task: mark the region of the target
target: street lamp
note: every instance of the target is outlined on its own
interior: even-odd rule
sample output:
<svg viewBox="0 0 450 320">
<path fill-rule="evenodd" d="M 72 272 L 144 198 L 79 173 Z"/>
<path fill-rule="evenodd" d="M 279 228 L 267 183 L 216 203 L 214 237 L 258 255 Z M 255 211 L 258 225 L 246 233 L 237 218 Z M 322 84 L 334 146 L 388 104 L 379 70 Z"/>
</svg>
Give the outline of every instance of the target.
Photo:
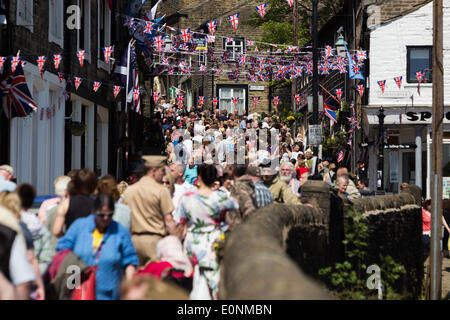
<svg viewBox="0 0 450 320">
<path fill-rule="evenodd" d="M 383 107 L 382 106 L 379 110 L 378 116 L 379 122 L 379 155 L 378 170 L 381 174 L 381 183 L 380 190 L 383 190 L 383 184 L 384 176 L 383 178 L 384 160 L 384 122 L 385 116 Z M 377 177 L 378 179 L 378 174 Z"/>
<path fill-rule="evenodd" d="M 347 43 L 344 38 L 344 37 L 340 32 L 339 35 L 335 44 L 337 55 L 341 57 L 346 57 L 347 53 L 346 52 L 345 45 L 346 47 Z"/>
</svg>

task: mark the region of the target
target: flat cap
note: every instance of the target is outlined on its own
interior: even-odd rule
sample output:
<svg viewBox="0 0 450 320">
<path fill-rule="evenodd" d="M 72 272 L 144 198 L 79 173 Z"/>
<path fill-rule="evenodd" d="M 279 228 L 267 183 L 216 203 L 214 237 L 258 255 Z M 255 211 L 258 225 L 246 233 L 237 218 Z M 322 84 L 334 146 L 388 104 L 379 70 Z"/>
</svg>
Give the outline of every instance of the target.
<svg viewBox="0 0 450 320">
<path fill-rule="evenodd" d="M 145 160 L 145 165 L 146 167 L 155 168 L 163 167 L 167 165 L 167 161 L 168 157 L 167 156 L 157 155 L 148 155 L 150 156 L 145 156 L 141 157 Z"/>
</svg>

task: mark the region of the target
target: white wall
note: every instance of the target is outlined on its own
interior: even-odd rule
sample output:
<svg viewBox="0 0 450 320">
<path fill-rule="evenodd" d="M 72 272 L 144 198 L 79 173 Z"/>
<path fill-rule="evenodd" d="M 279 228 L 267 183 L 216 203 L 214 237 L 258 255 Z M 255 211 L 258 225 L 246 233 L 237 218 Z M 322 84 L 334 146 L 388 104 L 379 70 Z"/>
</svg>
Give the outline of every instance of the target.
<svg viewBox="0 0 450 320">
<path fill-rule="evenodd" d="M 54 179 L 64 173 L 64 126 L 65 100 L 62 95 L 62 91 L 65 85 L 64 80 L 61 85 L 57 76 L 46 71 L 41 79 L 37 66 L 27 63 L 24 68 L 24 71 L 28 86 L 34 100 L 38 106 L 38 110 L 25 118 L 14 118 L 11 123 L 11 164 L 14 168 L 18 179 L 18 183 L 29 183 L 33 184 L 37 191 L 37 195 L 45 195 L 54 194 L 54 188 L 53 183 Z M 55 115 L 48 119 L 46 111 L 48 107 L 52 108 L 55 104 Z M 44 109 L 44 118 L 40 120 L 41 109 Z"/>
<path fill-rule="evenodd" d="M 382 105 L 385 107 L 390 105 L 397 106 L 432 106 L 432 83 L 421 84 L 421 95 L 419 96 L 417 90 L 417 83 L 408 84 L 406 80 L 407 76 L 407 46 L 433 46 L 432 26 L 433 16 L 433 3 L 431 2 L 423 7 L 411 13 L 393 21 L 379 26 L 371 32 L 370 41 L 370 88 L 369 105 L 374 107 Z M 450 7 L 444 6 L 444 78 L 444 105 L 450 105 L 450 37 Z M 397 76 L 403 76 L 403 85 L 401 91 L 398 87 L 393 78 Z M 383 95 L 376 81 L 387 80 L 385 93 Z"/>
</svg>

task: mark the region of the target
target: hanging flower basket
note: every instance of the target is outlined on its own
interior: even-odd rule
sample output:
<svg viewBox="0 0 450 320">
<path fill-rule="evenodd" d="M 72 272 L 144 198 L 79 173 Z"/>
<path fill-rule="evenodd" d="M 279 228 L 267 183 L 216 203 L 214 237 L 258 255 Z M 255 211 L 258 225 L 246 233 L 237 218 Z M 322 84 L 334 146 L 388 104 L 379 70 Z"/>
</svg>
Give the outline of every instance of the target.
<svg viewBox="0 0 450 320">
<path fill-rule="evenodd" d="M 84 124 L 80 122 L 72 122 L 70 126 L 71 131 L 73 136 L 82 136 L 86 130 L 87 128 L 88 127 Z"/>
</svg>

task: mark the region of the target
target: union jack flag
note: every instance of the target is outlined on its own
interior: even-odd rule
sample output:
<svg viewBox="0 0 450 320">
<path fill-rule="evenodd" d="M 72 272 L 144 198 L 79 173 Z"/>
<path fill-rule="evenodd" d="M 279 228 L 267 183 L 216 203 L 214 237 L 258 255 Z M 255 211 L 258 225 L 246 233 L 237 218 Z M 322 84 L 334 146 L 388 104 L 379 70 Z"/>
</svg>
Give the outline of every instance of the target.
<svg viewBox="0 0 450 320">
<path fill-rule="evenodd" d="M 83 67 L 84 58 L 86 53 L 86 51 L 84 50 L 79 50 L 81 51 L 77 51 L 76 54 L 79 60 L 81 67 Z"/>
<path fill-rule="evenodd" d="M 203 105 L 205 101 L 205 97 L 203 96 L 199 96 L 198 99 L 198 104 L 201 110 L 203 107 Z"/>
<path fill-rule="evenodd" d="M 337 67 L 338 71 L 339 69 L 340 74 L 348 73 L 347 72 L 347 70 L 343 64 L 338 64 Z"/>
<path fill-rule="evenodd" d="M 153 97 L 155 105 L 156 105 L 161 96 L 161 93 L 159 92 L 153 92 Z"/>
<path fill-rule="evenodd" d="M 425 80 L 425 73 L 420 72 L 422 71 L 417 71 L 419 72 L 416 72 L 416 77 L 418 81 L 418 94 L 421 95 L 420 88 L 420 86 L 421 82 Z"/>
<path fill-rule="evenodd" d="M 4 72 L 3 71 L 3 67 L 6 60 L 6 57 L 0 57 L 0 73 Z"/>
<path fill-rule="evenodd" d="M 419 72 L 416 72 L 416 77 L 419 83 L 421 83 L 424 79 L 425 81 L 425 73 L 422 73 L 421 71 L 417 71 Z"/>
<path fill-rule="evenodd" d="M 93 87 L 94 92 L 97 92 L 101 85 L 101 82 L 95 81 L 94 80 Z"/>
<path fill-rule="evenodd" d="M 244 55 L 240 55 L 237 57 L 238 63 L 241 67 L 242 66 L 246 64 L 246 56 Z"/>
<path fill-rule="evenodd" d="M 217 27 L 217 20 L 212 20 L 214 21 L 211 21 L 207 23 L 207 27 L 211 35 L 214 35 L 214 33 Z"/>
<path fill-rule="evenodd" d="M 161 51 L 164 45 L 164 37 L 165 36 L 161 35 L 156 37 L 155 36 L 153 44 L 157 51 Z"/>
<path fill-rule="evenodd" d="M 386 80 L 381 80 L 383 81 L 377 81 L 378 84 L 382 92 L 383 93 L 384 93 L 386 84 Z"/>
<path fill-rule="evenodd" d="M 329 68 L 326 64 L 322 64 L 319 66 L 320 72 L 321 70 L 321 75 L 328 75 L 329 73 Z"/>
<path fill-rule="evenodd" d="M 174 75 L 174 68 L 173 67 L 169 67 L 168 74 L 169 75 Z"/>
<path fill-rule="evenodd" d="M 239 97 L 232 97 L 232 102 L 234 103 L 235 107 L 235 111 L 237 111 L 237 104 L 239 100 Z"/>
<path fill-rule="evenodd" d="M 277 111 L 278 104 L 280 101 L 280 100 L 279 96 L 275 96 L 272 98 L 274 105 L 275 103 L 275 108 Z"/>
<path fill-rule="evenodd" d="M 226 37 L 225 42 L 225 43 L 229 43 L 234 41 L 234 39 L 230 37 Z"/>
<path fill-rule="evenodd" d="M 301 103 L 302 99 L 302 95 L 300 94 L 295 94 L 295 98 L 296 102 L 297 105 Z"/>
<path fill-rule="evenodd" d="M 357 60 L 360 62 L 361 62 L 367 59 L 367 52 L 364 50 L 358 50 L 356 56 Z"/>
<path fill-rule="evenodd" d="M 114 94 L 114 98 L 117 98 L 118 94 L 119 94 L 122 87 L 120 86 L 114 86 L 113 89 Z"/>
<path fill-rule="evenodd" d="M 112 46 L 108 46 L 104 48 L 103 49 L 105 60 L 105 61 L 108 65 L 109 61 L 109 60 L 111 56 L 114 51 L 114 47 Z"/>
<path fill-rule="evenodd" d="M 153 30 L 153 25 L 150 21 L 146 21 L 145 24 L 146 24 L 144 28 L 144 32 L 147 34 L 151 34 L 154 29 Z"/>
<path fill-rule="evenodd" d="M 313 65 L 312 63 L 308 63 L 306 67 L 306 70 L 308 74 L 312 75 L 313 71 Z"/>
<path fill-rule="evenodd" d="M 15 73 L 15 71 L 22 58 L 18 56 L 14 56 L 14 58 L 13 56 L 11 61 L 12 69 L 12 73 Z"/>
<path fill-rule="evenodd" d="M 294 2 L 294 0 L 287 0 L 287 4 L 288 3 L 291 8 Z"/>
<path fill-rule="evenodd" d="M 338 155 L 337 160 L 338 163 L 342 162 L 344 158 L 344 150 L 341 148 Z"/>
<path fill-rule="evenodd" d="M 184 95 L 177 95 L 177 99 L 179 108 L 182 108 L 184 100 Z"/>
<path fill-rule="evenodd" d="M 360 94 L 361 99 L 362 97 L 365 89 L 363 84 L 358 85 L 356 86 L 357 90 Z"/>
<path fill-rule="evenodd" d="M 256 76 L 254 75 L 249 75 L 249 80 L 252 82 L 256 82 Z"/>
<path fill-rule="evenodd" d="M 4 108 L 5 113 L 9 119 L 16 117 L 25 117 L 32 112 L 36 111 L 38 107 L 33 100 L 30 92 L 21 66 L 18 66 L 16 72 L 13 72 L 8 75 L 5 80 L 0 83 L 0 96 L 6 96 L 6 104 Z"/>
<path fill-rule="evenodd" d="M 169 65 L 170 63 L 169 64 L 169 59 L 168 58 L 163 56 L 162 59 L 161 64 L 164 65 Z"/>
<path fill-rule="evenodd" d="M 125 27 L 126 25 L 129 29 L 130 28 L 134 29 L 135 27 L 135 21 L 134 17 L 127 17 L 126 21 L 125 22 Z"/>
<path fill-rule="evenodd" d="M 199 68 L 200 71 L 204 73 L 207 72 L 207 68 L 206 65 L 202 64 L 201 64 Z"/>
<path fill-rule="evenodd" d="M 70 96 L 68 92 L 64 89 L 63 94 L 63 95 L 66 101 L 69 100 Z"/>
<path fill-rule="evenodd" d="M 206 41 L 209 43 L 214 43 L 215 41 L 215 36 L 209 35 L 206 36 Z"/>
<path fill-rule="evenodd" d="M 257 107 L 257 103 L 260 101 L 260 97 L 252 97 L 254 104 L 254 108 L 256 111 Z"/>
<path fill-rule="evenodd" d="M 395 81 L 399 88 L 400 89 L 401 89 L 402 81 L 402 76 L 397 76 L 399 77 L 394 77 L 394 81 Z"/>
<path fill-rule="evenodd" d="M 42 76 L 44 72 L 43 71 L 44 65 L 46 61 L 46 56 L 38 56 L 37 62 L 39 70 L 40 74 L 41 72 L 41 76 Z"/>
<path fill-rule="evenodd" d="M 304 69 L 300 66 L 297 66 L 294 70 L 294 77 L 297 78 L 301 77 L 303 70 Z"/>
<path fill-rule="evenodd" d="M 246 46 L 254 46 L 255 44 L 255 42 L 251 40 L 247 40 L 246 42 Z"/>
<path fill-rule="evenodd" d="M 265 13 L 265 12 L 267 9 L 267 3 L 266 3 L 256 6 L 256 9 L 257 11 L 260 15 L 262 19 L 264 19 Z"/>
<path fill-rule="evenodd" d="M 234 30 L 237 30 L 239 17 L 239 13 L 236 13 L 236 14 L 229 16 L 228 19 L 231 23 L 233 26 Z"/>
<path fill-rule="evenodd" d="M 192 36 L 190 29 L 191 28 L 186 28 L 188 29 L 183 29 L 181 32 L 181 36 L 184 42 L 187 43 L 191 42 Z"/>
<path fill-rule="evenodd" d="M 358 74 L 360 71 L 360 67 L 359 65 L 355 63 L 355 64 L 352 65 L 352 72 L 355 72 L 353 73 Z"/>
<path fill-rule="evenodd" d="M 328 58 L 334 55 L 334 53 L 335 49 L 330 46 L 326 46 L 325 49 L 325 54 L 326 58 Z"/>
<path fill-rule="evenodd" d="M 219 102 L 219 98 L 217 97 L 212 97 L 211 100 L 213 104 L 213 107 L 214 111 L 216 110 L 218 102 Z"/>
<path fill-rule="evenodd" d="M 54 56 L 53 54 L 53 59 L 55 67 L 55 70 L 58 70 L 59 68 L 60 62 L 62 61 L 62 57 L 61 54 L 55 54 Z"/>
<path fill-rule="evenodd" d="M 134 111 L 140 114 L 141 110 L 140 109 L 140 90 L 138 86 L 137 84 L 133 90 L 133 99 L 135 107 L 135 109 Z"/>
<path fill-rule="evenodd" d="M 75 87 L 77 91 L 82 81 L 82 78 L 78 77 L 75 77 Z"/>
<path fill-rule="evenodd" d="M 64 77 L 62 73 L 58 72 L 59 83 L 60 82 L 61 84 L 63 80 L 63 76 Z"/>
<path fill-rule="evenodd" d="M 343 93 L 342 89 L 338 88 L 340 89 L 335 89 L 335 93 L 338 98 L 339 102 L 341 102 L 341 100 Z"/>
</svg>

